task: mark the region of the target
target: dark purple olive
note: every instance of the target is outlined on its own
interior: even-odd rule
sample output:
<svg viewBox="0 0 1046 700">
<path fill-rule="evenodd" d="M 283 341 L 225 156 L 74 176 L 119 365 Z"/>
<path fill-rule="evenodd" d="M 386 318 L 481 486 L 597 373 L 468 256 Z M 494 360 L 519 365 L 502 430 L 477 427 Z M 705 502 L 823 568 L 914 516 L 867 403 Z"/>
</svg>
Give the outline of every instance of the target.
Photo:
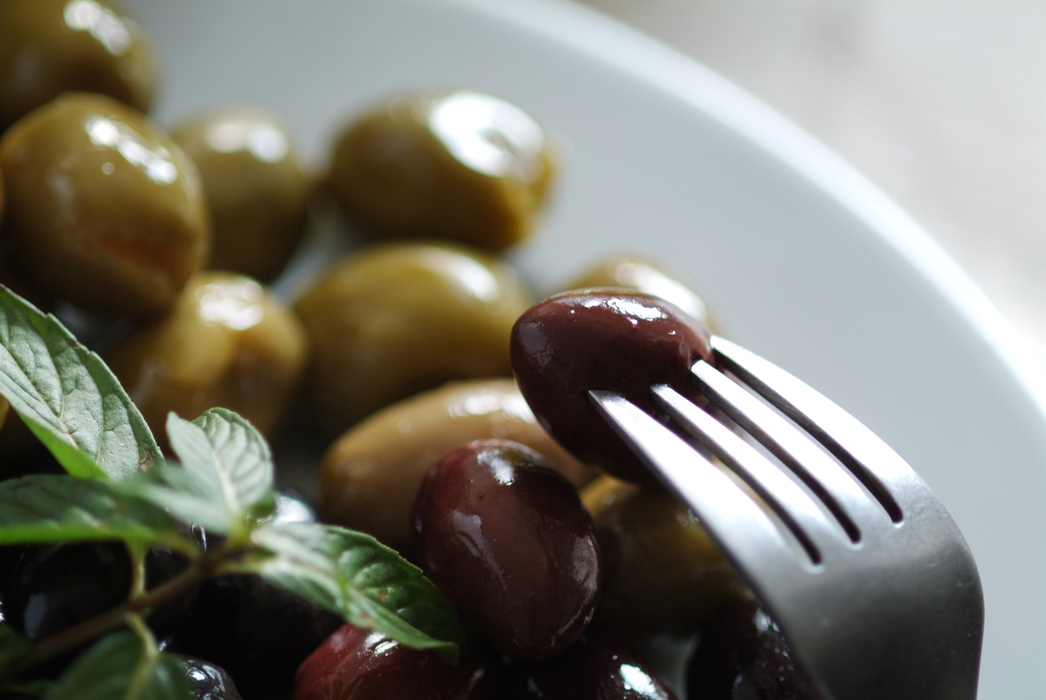
<svg viewBox="0 0 1046 700">
<path fill-rule="evenodd" d="M 687 691 L 689 700 L 817 700 L 820 696 L 806 684 L 794 664 L 787 644 L 776 625 L 753 601 L 746 601 L 729 607 L 717 615 L 700 634 L 700 642 L 689 664 L 687 682 Z"/>
<path fill-rule="evenodd" d="M 517 665 L 510 673 L 502 694 L 503 700 L 676 700 L 677 696 L 659 676 L 643 662 L 618 643 L 606 637 L 593 637 L 581 640 L 565 652 L 551 659 L 534 663 Z"/>
<path fill-rule="evenodd" d="M 543 426 L 560 443 L 583 461 L 593 463 L 624 480 L 650 484 L 654 481 L 644 465 L 605 422 L 587 396 L 588 389 L 612 390 L 652 413 L 657 413 L 650 399 L 650 385 L 662 382 L 701 403 L 689 379 L 691 364 L 700 359 L 712 362 L 708 328 L 664 300 L 621 289 L 575 291 L 553 296 L 528 309 L 514 324 L 511 342 L 511 363 L 522 393 Z"/>
<path fill-rule="evenodd" d="M 123 603 L 131 592 L 131 563 L 126 547 L 118 542 L 84 542 L 27 547 L 4 583 L 2 594 L 5 621 L 34 641 L 49 637 Z M 146 557 L 146 589 L 152 589 L 172 579 L 189 565 L 184 557 L 165 547 L 154 547 Z M 197 590 L 195 589 L 152 612 L 146 620 L 159 638 L 167 637 L 191 611 Z M 202 533 L 183 525 L 184 534 L 201 543 Z"/>
<path fill-rule="evenodd" d="M 184 656 L 180 658 L 185 666 L 190 685 L 192 700 L 243 700 L 232 678 L 223 668 L 203 659 L 192 657 Z"/>
<path fill-rule="evenodd" d="M 499 652 L 514 658 L 539 659 L 560 652 L 576 640 L 591 619 L 600 593 L 600 552 L 591 520 L 572 486 L 535 452 L 519 444 L 500 440 L 476 441 L 449 452 L 425 473 L 416 499 L 413 519 L 416 547 L 421 566 L 459 610 L 467 629 Z"/>
<path fill-rule="evenodd" d="M 245 697 L 251 700 L 285 700 L 290 695 L 297 666 L 345 621 L 341 617 L 274 586 L 259 576 L 238 575 L 210 579 L 202 586 L 195 608 L 168 648 L 175 652 L 204 658 L 219 665 L 230 674 Z"/>
<path fill-rule="evenodd" d="M 494 682 L 489 668 L 474 657 L 466 655 L 453 667 L 440 660 L 434 652 L 411 649 L 389 638 L 382 633 L 345 624 L 309 656 L 298 669 L 292 700 L 487 700 L 493 698 Z"/>
</svg>

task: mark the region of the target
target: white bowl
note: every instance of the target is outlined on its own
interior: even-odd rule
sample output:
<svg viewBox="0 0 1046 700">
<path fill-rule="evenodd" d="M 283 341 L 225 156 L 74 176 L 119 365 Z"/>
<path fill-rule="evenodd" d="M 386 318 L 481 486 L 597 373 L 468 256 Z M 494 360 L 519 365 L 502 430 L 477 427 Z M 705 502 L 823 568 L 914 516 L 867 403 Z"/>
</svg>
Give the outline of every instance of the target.
<svg viewBox="0 0 1046 700">
<path fill-rule="evenodd" d="M 681 270 L 707 294 L 733 338 L 795 373 L 847 408 L 895 447 L 931 485 L 957 520 L 978 561 L 986 595 L 987 619 L 981 684 L 982 698 L 1046 698 L 1046 674 L 1037 671 L 1046 652 L 1046 507 L 1046 413 L 1039 375 L 993 307 L 928 237 L 868 182 L 813 140 L 735 87 L 686 58 L 589 10 L 553 0 L 333 0 L 301 2 L 131 0 L 127 3 L 157 41 L 166 72 L 159 118 L 167 124 L 204 108 L 243 102 L 268 105 L 287 115 L 313 158 L 320 159 L 333 131 L 346 117 L 376 99 L 404 89 L 452 85 L 480 88 L 517 102 L 564 140 L 569 156 L 553 209 L 541 234 L 517 253 L 519 262 L 547 290 L 604 252 L 639 249 Z"/>
</svg>

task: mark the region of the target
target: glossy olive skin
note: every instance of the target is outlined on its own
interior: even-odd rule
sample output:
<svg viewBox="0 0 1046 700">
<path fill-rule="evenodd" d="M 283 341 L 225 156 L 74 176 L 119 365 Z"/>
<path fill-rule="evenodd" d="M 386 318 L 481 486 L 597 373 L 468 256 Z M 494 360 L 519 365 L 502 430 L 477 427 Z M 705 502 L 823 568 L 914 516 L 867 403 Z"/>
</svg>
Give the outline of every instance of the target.
<svg viewBox="0 0 1046 700">
<path fill-rule="evenodd" d="M 295 309 L 308 331 L 313 351 L 307 387 L 313 421 L 324 438 L 332 439 L 370 413 L 400 399 L 455 379 L 510 376 L 508 340 L 513 321 L 532 303 L 530 294 L 513 268 L 495 258 L 461 246 L 445 244 L 387 244 L 349 256 L 321 276 L 297 301 Z"/>
<path fill-rule="evenodd" d="M 505 440 L 477 441 L 451 451 L 432 466 L 423 478 L 414 510 L 416 548 L 420 565 L 458 610 L 467 629 L 495 650 L 516 659 L 540 659 L 561 652 L 577 639 L 591 619 L 600 594 L 601 556 L 591 521 L 570 484 L 531 449 Z"/>
<path fill-rule="evenodd" d="M 820 696 L 804 682 L 793 662 L 787 645 L 773 621 L 751 600 L 728 607 L 716 616 L 701 633 L 700 642 L 689 664 L 687 680 L 688 700 L 733 700 L 737 698 L 756 700 L 819 700 Z"/>
<path fill-rule="evenodd" d="M 92 542 L 34 546 L 26 547 L 4 583 L 2 595 L 5 622 L 35 641 L 46 638 L 117 606 L 127 598 L 131 584 L 131 564 L 125 545 L 114 542 Z M 166 548 L 156 547 L 146 557 L 146 588 L 151 589 L 173 578 L 187 566 L 186 559 Z M 147 620 L 157 636 L 164 639 L 187 617 L 195 603 L 197 590 L 151 612 Z M 185 534 L 202 544 L 202 534 L 196 529 L 185 528 Z"/>
<path fill-rule="evenodd" d="M 213 269 L 236 271 L 268 283 L 281 272 L 298 246 L 304 232 L 309 191 L 309 183 L 288 129 L 280 118 L 259 109 L 235 109 L 209 114 L 179 125 L 172 130 L 171 136 L 194 162 L 199 170 L 212 223 L 213 241 L 209 266 Z"/>
<path fill-rule="evenodd" d="M 149 111 L 155 91 L 157 71 L 151 43 L 140 27 L 107 0 L 6 0 L 0 4 L 0 132 L 29 112 L 65 92 L 79 91 L 103 94 L 143 111 Z"/>
<path fill-rule="evenodd" d="M 307 351 L 305 333 L 296 317 L 262 286 L 246 276 L 229 273 L 204 271 L 192 276 L 170 312 L 133 330 L 108 352 L 107 361 L 157 437 L 166 436 L 166 419 L 171 411 L 190 421 L 211 407 L 222 406 L 241 414 L 270 439 L 277 430 L 304 373 Z"/>
<path fill-rule="evenodd" d="M 170 644 L 171 651 L 204 658 L 224 668 L 231 676 L 242 694 L 252 700 L 285 700 L 290 694 L 297 668 L 324 640 L 345 622 L 341 617 L 277 588 L 257 575 L 239 575 L 210 579 L 203 584 L 194 610 Z"/>
<path fill-rule="evenodd" d="M 209 661 L 195 657 L 183 656 L 181 660 L 185 666 L 190 685 L 191 697 L 195 700 L 243 700 L 231 676 L 221 667 Z"/>
<path fill-rule="evenodd" d="M 553 178 L 554 159 L 549 142 L 540 126 L 522 110 L 498 98 L 471 90 L 400 97 L 353 122 L 340 134 L 335 145 L 326 185 L 347 215 L 381 236 L 401 238 L 435 238 L 461 241 L 486 250 L 499 251 L 525 238 L 534 226 Z"/>
<path fill-rule="evenodd" d="M 413 650 L 377 632 L 346 624 L 336 631 L 303 662 L 297 672 L 292 700 L 467 700 L 492 700 L 495 685 L 490 669 L 474 657 L 465 655 L 454 668 L 441 660 L 433 652 Z"/>
<path fill-rule="evenodd" d="M 324 454 L 319 474 L 319 507 L 326 520 L 368 533 L 401 552 L 409 552 L 412 539 L 411 511 L 424 473 L 435 460 L 458 445 L 480 439 L 499 438 L 522 443 L 546 457 L 550 465 L 577 487 L 591 479 L 594 472 L 563 450 L 536 421 L 512 378 L 458 381 L 406 398 L 368 417 L 342 435 Z"/>
<path fill-rule="evenodd" d="M 0 138 L 0 165 L 9 197 L 3 231 L 18 266 L 29 282 L 44 294 L 102 314 L 152 314 L 169 307 L 191 274 L 205 262 L 210 246 L 210 225 L 196 167 L 170 138 L 147 122 L 140 113 L 110 98 L 74 92 L 62 96 L 24 117 Z"/>
<path fill-rule="evenodd" d="M 747 595 L 747 587 L 698 521 L 671 494 L 659 489 L 645 489 L 602 475 L 581 492 L 582 501 L 592 517 L 604 557 L 603 591 L 594 623 L 619 638 L 639 637 L 662 634 L 684 637 L 692 636 L 718 609 Z"/>
<path fill-rule="evenodd" d="M 690 366 L 700 358 L 712 363 L 709 329 L 671 304 L 655 297 L 621 289 L 571 291 L 550 297 L 527 310 L 513 326 L 511 352 L 513 370 L 521 391 L 541 423 L 557 441 L 583 461 L 593 463 L 620 479 L 654 485 L 654 477 L 601 416 L 586 394 L 589 389 L 614 391 L 650 413 L 657 413 L 650 398 L 650 386 L 664 383 L 701 403 L 690 381 Z"/>
<path fill-rule="evenodd" d="M 659 675 L 619 643 L 608 637 L 587 635 L 567 650 L 554 658 L 531 664 L 519 664 L 511 670 L 502 692 L 503 700 L 677 700 L 677 696 Z"/>
<path fill-rule="evenodd" d="M 705 299 L 685 283 L 681 281 L 675 273 L 666 269 L 659 263 L 639 254 L 631 253 L 618 253 L 602 259 L 586 269 L 564 286 L 563 291 L 593 288 L 620 287 L 655 296 L 671 303 L 685 313 L 699 321 L 716 333 L 720 333 L 716 319 Z"/>
</svg>

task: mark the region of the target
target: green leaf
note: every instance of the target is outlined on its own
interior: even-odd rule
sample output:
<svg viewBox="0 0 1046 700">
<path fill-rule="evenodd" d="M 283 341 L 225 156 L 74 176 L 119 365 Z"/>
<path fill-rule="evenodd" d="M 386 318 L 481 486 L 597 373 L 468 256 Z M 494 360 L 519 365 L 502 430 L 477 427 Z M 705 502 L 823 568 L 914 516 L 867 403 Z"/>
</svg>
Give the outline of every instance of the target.
<svg viewBox="0 0 1046 700">
<path fill-rule="evenodd" d="M 86 478 L 107 478 L 119 481 L 150 467 L 161 453 L 143 418 L 111 371 L 96 354 L 88 350 L 53 316 L 44 314 L 6 288 L 0 285 L 0 392 L 71 475 Z"/>
<path fill-rule="evenodd" d="M 181 466 L 165 464 L 127 484 L 129 490 L 166 508 L 178 516 L 216 533 L 249 532 L 256 520 L 272 512 L 275 501 L 273 486 L 274 469 L 269 448 L 263 437 L 242 417 L 225 409 L 215 408 L 209 410 L 192 422 L 185 421 L 172 413 L 168 416 L 167 429 L 172 448 L 182 461 Z"/>
<path fill-rule="evenodd" d="M 158 651 L 152 641 L 130 632 L 119 632 L 104 638 L 81 657 L 44 696 L 44 700 L 191 700 L 192 696 L 186 669 L 178 658 Z"/>
<path fill-rule="evenodd" d="M 276 556 L 255 560 L 251 568 L 277 585 L 309 601 L 340 613 L 351 623 L 380 631 L 412 648 L 433 650 L 451 664 L 456 663 L 464 633 L 456 614 L 449 602 L 418 568 L 371 536 L 333 526 L 309 524 L 286 524 L 259 527 L 252 535 L 253 542 Z"/>
<path fill-rule="evenodd" d="M 187 553 L 196 551 L 195 545 L 179 533 L 175 521 L 165 511 L 149 502 L 121 493 L 116 485 L 101 481 L 79 479 L 62 475 L 31 475 L 0 482 L 0 544 L 56 542 L 79 540 L 123 540 L 136 543 L 165 544 Z"/>
<path fill-rule="evenodd" d="M 33 643 L 26 637 L 15 630 L 7 624 L 0 623 L 0 676 L 7 669 L 12 662 L 16 661 L 29 652 Z"/>
</svg>

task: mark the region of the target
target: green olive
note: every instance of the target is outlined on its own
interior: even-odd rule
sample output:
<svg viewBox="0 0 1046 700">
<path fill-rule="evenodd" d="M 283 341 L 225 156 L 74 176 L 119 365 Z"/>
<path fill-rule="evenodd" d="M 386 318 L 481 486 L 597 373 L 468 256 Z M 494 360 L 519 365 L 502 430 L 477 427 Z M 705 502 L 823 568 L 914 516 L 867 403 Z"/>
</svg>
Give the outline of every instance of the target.
<svg viewBox="0 0 1046 700">
<path fill-rule="evenodd" d="M 4 0 L 0 5 L 0 132 L 29 112 L 65 92 L 79 91 L 103 94 L 143 111 L 149 111 L 155 91 L 156 73 L 153 51 L 148 39 L 137 24 L 106 0 Z"/>
<path fill-rule="evenodd" d="M 307 348 L 304 332 L 295 316 L 254 280 L 244 276 L 219 272 L 201 272 L 193 276 L 168 314 L 133 331 L 113 349 L 107 361 L 157 436 L 164 435 L 169 411 L 191 420 L 210 408 L 220 406 L 240 413 L 265 435 L 272 436 L 289 405 L 304 368 Z"/>
<path fill-rule="evenodd" d="M 453 448 L 476 440 L 497 438 L 521 443 L 543 455 L 550 464 L 577 486 L 589 481 L 595 473 L 574 458 L 555 442 L 539 424 L 511 378 L 453 382 L 395 403 L 374 414 L 345 433 L 329 448 L 322 461 L 319 476 L 320 510 L 326 520 L 370 533 L 386 544 L 401 551 L 407 551 L 411 542 L 411 510 L 423 475 L 435 461 Z"/>
<path fill-rule="evenodd" d="M 592 516 L 604 556 L 605 574 L 603 591 L 596 617 L 602 625 L 618 634 L 635 637 L 659 634 L 686 636 L 694 633 L 709 617 L 726 604 L 746 596 L 747 588 L 703 528 L 684 507 L 666 492 L 644 489 L 603 475 L 587 485 L 581 492 L 582 501 Z"/>
<path fill-rule="evenodd" d="M 473 90 L 401 97 L 351 123 L 336 140 L 327 186 L 345 212 L 378 235 L 393 237 L 450 239 L 465 242 L 485 250 L 499 251 L 525 238 L 534 226 L 555 172 L 552 151 L 543 130 L 529 115 L 506 101 Z"/>
<path fill-rule="evenodd" d="M 315 425 L 331 439 L 370 413 L 397 400 L 454 379 L 511 375 L 508 340 L 513 322 L 533 301 L 514 269 L 492 257 L 457 246 L 433 244 L 387 244 L 347 258 L 320 277 L 299 299 L 295 308 L 308 330 L 313 352 L 307 387 Z"/>
<path fill-rule="evenodd" d="M 659 264 L 639 254 L 619 253 L 600 260 L 564 287 L 562 291 L 587 288 L 622 287 L 658 297 L 671 303 L 692 317 L 702 322 L 716 333 L 720 332 L 716 318 L 703 298 L 688 285 L 680 281 L 676 275 L 667 271 Z"/>
<path fill-rule="evenodd" d="M 162 310 L 171 304 L 189 277 L 205 261 L 210 241 L 209 222 L 196 167 L 172 141 L 132 109 L 109 98 L 85 93 L 66 95 L 28 114 L 0 138 L 0 166 L 7 189 L 6 235 L 18 267 L 30 283 L 48 295 L 97 312 L 146 314 Z"/>
<path fill-rule="evenodd" d="M 279 118 L 260 110 L 240 109 L 214 113 L 183 124 L 172 131 L 172 137 L 198 166 L 212 223 L 213 238 L 210 268 L 242 272 L 262 281 L 271 281 L 283 270 L 301 239 L 304 231 L 309 184 L 287 128 Z"/>
</svg>

